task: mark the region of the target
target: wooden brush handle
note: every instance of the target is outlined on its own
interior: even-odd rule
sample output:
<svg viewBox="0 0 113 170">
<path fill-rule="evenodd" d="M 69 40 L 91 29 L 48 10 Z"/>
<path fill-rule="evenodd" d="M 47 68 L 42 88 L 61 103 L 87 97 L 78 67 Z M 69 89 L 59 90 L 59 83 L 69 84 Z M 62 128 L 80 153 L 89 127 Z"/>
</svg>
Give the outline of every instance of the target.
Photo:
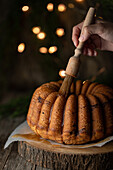
<svg viewBox="0 0 113 170">
<path fill-rule="evenodd" d="M 73 81 L 74 77 L 76 77 L 78 73 L 79 69 L 80 61 L 80 57 L 79 57 L 82 52 L 83 47 L 84 43 L 85 42 L 79 42 L 79 44 L 75 50 L 75 55 L 69 59 L 69 60 L 66 70 L 66 76 L 60 88 L 59 93 L 60 94 L 65 96 L 66 97 L 67 97 L 70 89 L 70 87 Z M 87 26 L 91 24 L 94 18 L 95 10 L 95 9 L 91 7 L 88 12 L 85 19 L 81 32 L 82 35 L 82 32 L 85 26 Z"/>
<path fill-rule="evenodd" d="M 89 25 L 93 22 L 95 13 L 95 8 L 91 7 L 90 7 L 88 12 L 86 16 L 81 30 L 81 33 L 80 36 L 83 32 L 84 27 Z M 73 55 L 77 57 L 81 54 L 84 44 L 84 42 L 79 42 L 79 43 L 76 49 L 75 50 L 75 55 Z"/>
<path fill-rule="evenodd" d="M 84 42 L 79 42 L 79 43 L 76 49 L 75 48 L 75 52 L 74 56 L 70 58 L 66 69 L 66 74 L 71 76 L 76 77 L 78 73 L 79 70 L 80 60 L 79 56 L 81 55 L 84 44 Z M 81 31 L 81 35 L 82 34 L 84 27 L 90 25 L 92 22 L 94 18 L 95 10 L 95 9 L 91 7 L 88 12 L 84 21 L 83 26 Z"/>
</svg>

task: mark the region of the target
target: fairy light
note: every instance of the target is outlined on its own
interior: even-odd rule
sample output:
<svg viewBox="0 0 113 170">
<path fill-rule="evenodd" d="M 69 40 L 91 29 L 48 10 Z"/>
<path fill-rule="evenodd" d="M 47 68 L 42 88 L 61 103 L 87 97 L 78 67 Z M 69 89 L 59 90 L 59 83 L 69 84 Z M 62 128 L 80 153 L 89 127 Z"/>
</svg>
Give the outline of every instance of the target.
<svg viewBox="0 0 113 170">
<path fill-rule="evenodd" d="M 46 36 L 47 35 L 43 32 L 39 32 L 41 33 L 37 34 L 37 38 L 43 40 Z"/>
<path fill-rule="evenodd" d="M 51 10 L 52 12 L 54 7 L 53 3 L 49 3 L 47 6 L 47 10 L 51 12 Z"/>
<path fill-rule="evenodd" d="M 60 70 L 59 73 L 60 77 L 63 78 L 66 76 L 65 70 Z"/>
<path fill-rule="evenodd" d="M 38 34 L 40 31 L 40 27 L 34 27 L 33 26 L 32 31 L 34 34 Z"/>
<path fill-rule="evenodd" d="M 76 6 L 72 3 L 69 3 L 68 6 L 70 8 L 74 8 Z"/>
<path fill-rule="evenodd" d="M 20 43 L 18 46 L 18 52 L 21 53 L 25 50 L 25 44 L 24 43 Z"/>
<path fill-rule="evenodd" d="M 85 0 L 74 0 L 77 2 L 83 2 Z"/>
<path fill-rule="evenodd" d="M 29 10 L 29 6 L 23 6 L 22 9 L 23 12 L 27 12 Z"/>
<path fill-rule="evenodd" d="M 64 29 L 62 28 L 57 28 L 56 30 L 56 34 L 60 37 L 64 35 Z"/>
<path fill-rule="evenodd" d="M 98 19 L 103 20 L 103 17 L 99 16 Z"/>
<path fill-rule="evenodd" d="M 45 54 L 46 54 L 48 50 L 47 49 L 46 47 L 40 47 L 39 52 Z"/>
<path fill-rule="evenodd" d="M 63 12 L 66 11 L 66 6 L 63 4 L 59 4 L 58 6 L 58 10 L 59 12 Z"/>
<path fill-rule="evenodd" d="M 48 51 L 50 54 L 55 53 L 57 51 L 57 47 L 55 46 L 51 46 Z"/>
</svg>

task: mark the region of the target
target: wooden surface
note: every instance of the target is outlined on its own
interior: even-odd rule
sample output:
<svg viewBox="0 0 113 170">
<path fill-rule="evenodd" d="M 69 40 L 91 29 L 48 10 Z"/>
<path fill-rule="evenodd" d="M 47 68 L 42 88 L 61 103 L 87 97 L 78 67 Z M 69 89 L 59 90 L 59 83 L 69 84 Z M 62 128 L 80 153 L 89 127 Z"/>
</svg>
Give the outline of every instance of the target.
<svg viewBox="0 0 113 170">
<path fill-rule="evenodd" d="M 21 148 L 23 152 L 23 155 L 20 156 L 18 153 L 18 143 L 16 142 L 12 144 L 6 149 L 4 150 L 3 148 L 8 136 L 19 124 L 25 120 L 25 117 L 21 117 L 19 118 L 15 118 L 13 119 L 7 118 L 0 120 L 0 170 L 47 170 L 58 169 L 58 170 L 62 169 L 70 170 L 74 169 L 79 170 L 96 170 L 94 169 L 101 170 L 113 170 L 113 159 L 112 144 L 110 147 L 106 148 L 109 150 L 109 153 L 107 153 L 104 149 L 104 154 L 102 153 L 94 159 L 97 151 L 95 150 L 95 154 L 93 154 L 89 156 L 89 152 L 87 156 L 82 155 L 80 156 L 79 154 L 79 158 L 78 160 L 78 155 L 69 153 L 67 157 L 65 152 L 64 156 L 63 154 L 57 153 L 57 158 L 55 152 L 53 151 L 54 147 L 53 149 L 52 147 L 52 152 L 50 147 L 49 150 L 50 154 L 48 156 L 48 151 L 44 149 L 43 145 L 41 149 L 36 148 L 36 146 L 34 147 L 24 146 L 24 148 Z M 35 158 L 35 152 L 38 151 L 38 154 L 43 156 L 40 156 L 37 157 L 38 162 L 36 166 L 34 162 L 30 162 L 30 159 L 34 160 L 33 155 L 34 155 Z M 27 157 L 29 161 L 26 161 L 26 159 L 25 154 L 29 151 L 30 151 L 32 154 L 31 159 L 28 154 Z M 100 166 L 98 169 L 96 162 L 101 162 Z M 54 163 L 58 158 L 59 160 L 59 164 L 54 164 Z M 44 158 L 44 161 L 42 162 L 40 161 L 42 157 Z M 95 162 L 93 161 L 93 164 L 91 164 L 91 160 L 95 160 Z M 51 162 L 48 161 L 48 158 L 50 157 Z M 72 161 L 74 165 L 72 169 Z M 57 151 L 59 152 L 59 150 L 57 147 Z M 110 152 L 110 148 L 111 146 L 111 152 Z M 46 161 L 45 163 L 45 159 L 46 157 Z M 70 152 L 69 149 L 68 152 Z M 49 166 L 46 165 L 49 164 Z M 30 149 L 31 149 L 31 151 L 29 150 Z M 79 149 L 78 152 L 80 151 Z M 24 158 L 23 156 L 24 154 Z M 65 156 L 65 160 L 64 158 Z M 64 159 L 64 163 L 63 161 Z M 53 161 L 53 165 L 52 163 Z M 61 163 L 62 161 L 62 165 Z"/>
<path fill-rule="evenodd" d="M 14 119 L 9 118 L 5 118 L 1 120 L 0 121 L 0 170 L 50 170 L 46 168 L 39 167 L 29 162 L 26 162 L 26 160 L 18 154 L 18 143 L 16 142 L 11 144 L 8 148 L 4 150 L 3 148 L 6 141 L 11 132 L 22 122 L 25 120 L 25 117 L 20 117 L 16 118 L 12 118 Z"/>
<path fill-rule="evenodd" d="M 107 144 L 100 148 L 95 147 L 82 149 L 65 148 L 61 147 L 58 145 L 52 145 L 48 143 L 44 143 L 46 142 L 36 144 L 23 142 L 19 142 L 18 149 L 19 154 L 28 161 L 29 161 L 38 166 L 56 170 L 59 169 L 66 170 L 64 169 L 73 170 L 87 170 L 85 169 L 92 170 L 96 170 L 94 169 L 101 170 L 108 170 L 113 169 L 113 142 Z"/>
</svg>

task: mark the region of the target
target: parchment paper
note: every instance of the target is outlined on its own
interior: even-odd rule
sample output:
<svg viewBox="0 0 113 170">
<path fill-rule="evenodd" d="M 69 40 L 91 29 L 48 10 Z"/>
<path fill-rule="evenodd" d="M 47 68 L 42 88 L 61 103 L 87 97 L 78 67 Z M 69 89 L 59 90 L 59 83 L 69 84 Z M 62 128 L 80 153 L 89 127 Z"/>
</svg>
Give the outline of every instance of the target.
<svg viewBox="0 0 113 170">
<path fill-rule="evenodd" d="M 31 140 L 32 139 L 27 139 L 23 137 L 22 137 L 18 135 L 27 134 L 25 135 L 30 134 L 35 135 L 35 134 L 30 128 L 27 123 L 27 121 L 24 122 L 17 127 L 11 134 L 8 138 L 5 144 L 4 149 L 8 147 L 12 142 L 19 141 L 33 142 L 34 143 L 40 142 L 41 141 L 37 141 L 33 139 Z M 51 144 L 55 145 L 55 144 L 63 146 L 61 147 L 70 148 L 87 148 L 96 146 L 97 147 L 101 147 L 107 143 L 113 140 L 113 136 L 109 136 L 111 137 L 107 137 L 107 138 L 96 143 L 87 144 L 79 145 L 69 145 L 59 144 L 50 140 L 47 141 L 51 142 Z M 45 140 L 47 139 L 42 139 Z"/>
</svg>

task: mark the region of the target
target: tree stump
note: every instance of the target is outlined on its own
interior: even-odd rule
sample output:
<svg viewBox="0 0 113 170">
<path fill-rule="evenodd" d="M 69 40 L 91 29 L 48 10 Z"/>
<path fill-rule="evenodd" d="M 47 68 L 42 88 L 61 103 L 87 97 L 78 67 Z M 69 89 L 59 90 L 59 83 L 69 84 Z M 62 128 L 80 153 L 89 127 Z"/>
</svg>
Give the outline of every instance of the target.
<svg viewBox="0 0 113 170">
<path fill-rule="evenodd" d="M 48 143 L 38 143 L 36 144 L 24 142 L 18 142 L 18 151 L 20 155 L 26 159 L 26 161 L 29 161 L 34 164 L 40 167 L 57 170 L 112 170 L 113 168 L 113 142 L 110 142 L 105 145 L 102 147 L 95 147 L 80 149 L 76 148 L 66 148 L 62 147 L 59 145 L 51 145 Z"/>
</svg>

